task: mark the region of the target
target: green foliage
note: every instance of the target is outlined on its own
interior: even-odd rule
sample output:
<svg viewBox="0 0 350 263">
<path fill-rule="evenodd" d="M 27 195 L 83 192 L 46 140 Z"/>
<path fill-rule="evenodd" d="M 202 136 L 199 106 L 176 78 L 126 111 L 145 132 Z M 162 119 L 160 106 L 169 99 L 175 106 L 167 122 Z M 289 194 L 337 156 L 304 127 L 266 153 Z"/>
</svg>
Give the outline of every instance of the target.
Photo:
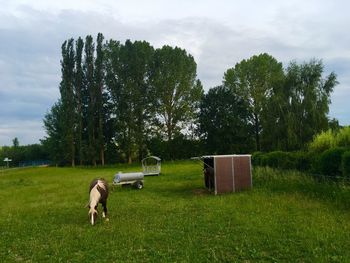
<svg viewBox="0 0 350 263">
<path fill-rule="evenodd" d="M 13 147 L 18 147 L 19 145 L 19 141 L 17 137 L 15 137 L 12 141 L 13 143 Z"/>
<path fill-rule="evenodd" d="M 285 169 L 305 171 L 309 170 L 311 166 L 312 161 L 310 153 L 300 151 L 298 152 L 289 152 L 275 151 L 273 152 L 265 153 L 259 152 L 255 152 L 252 156 L 252 161 L 253 165 L 262 166 L 266 166 L 274 168 Z"/>
<path fill-rule="evenodd" d="M 342 155 L 341 166 L 343 176 L 350 178 L 350 151 L 347 151 Z"/>
<path fill-rule="evenodd" d="M 193 162 L 170 162 L 162 164 L 162 175 L 158 177 L 145 177 L 145 188 L 139 191 L 129 188 L 116 187 L 111 191 L 108 202 L 109 216 L 108 223 L 99 216 L 96 226 L 92 227 L 89 223 L 84 206 L 88 200 L 87 188 L 92 178 L 105 177 L 110 183 L 116 171 L 132 172 L 141 169 L 139 164 L 131 166 L 125 165 L 101 169 L 87 168 L 53 168 L 19 169 L 0 172 L 0 198 L 1 202 L 0 217 L 1 236 L 0 243 L 0 253 L 2 262 L 163 262 L 350 262 L 350 253 L 349 186 L 330 183 L 318 183 L 308 176 L 296 172 L 286 171 L 282 172 L 265 168 L 255 168 L 253 172 L 253 190 L 244 192 L 214 196 L 203 190 L 203 180 L 202 167 Z"/>
<path fill-rule="evenodd" d="M 85 138 L 86 144 L 85 150 L 86 154 L 86 159 L 90 164 L 97 165 L 97 158 L 98 154 L 96 133 L 97 135 L 97 122 L 96 116 L 97 108 L 97 89 L 95 83 L 95 67 L 94 63 L 95 57 L 94 55 L 95 51 L 95 44 L 91 35 L 87 35 L 85 39 L 84 52 L 83 70 L 84 78 L 84 94 L 85 98 L 84 109 Z"/>
<path fill-rule="evenodd" d="M 321 153 L 336 146 L 335 136 L 332 130 L 327 130 L 329 131 L 322 132 L 314 137 L 313 141 L 309 144 L 309 151 L 316 154 L 319 153 Z"/>
<path fill-rule="evenodd" d="M 286 77 L 284 91 L 285 101 L 286 103 L 284 113 L 286 117 L 286 129 L 288 150 L 299 149 L 303 148 L 318 133 L 328 128 L 328 119 L 327 115 L 329 110 L 330 96 L 334 88 L 337 84 L 336 76 L 333 72 L 324 79 L 322 75 L 324 70 L 323 64 L 321 60 L 311 60 L 310 62 L 301 64 L 291 62 L 286 71 Z"/>
<path fill-rule="evenodd" d="M 337 82 L 334 72 L 324 79 L 322 61 L 314 60 L 298 65 L 293 61 L 284 72 L 282 63 L 266 53 L 243 60 L 225 72 L 222 86 L 211 89 L 205 96 L 202 85 L 196 74 L 197 66 L 194 58 L 183 49 L 176 47 L 164 46 L 155 50 L 147 41 L 127 41 L 123 44 L 113 40 L 104 43 L 103 35 L 99 32 L 95 43 L 91 35 L 76 40 L 70 39 L 62 44 L 60 99 L 45 117 L 44 123 L 48 136 L 42 142 L 56 164 L 104 164 L 105 162 L 119 160 L 131 162 L 152 153 L 154 149 L 166 158 L 175 159 L 175 156 L 189 156 L 177 149 L 177 143 L 196 146 L 187 150 L 192 154 L 201 151 L 212 153 L 250 152 L 254 141 L 256 150 L 270 151 L 303 149 L 315 134 L 328 128 L 338 129 L 339 125 L 336 120 L 328 120 L 327 115 L 330 95 Z M 264 162 L 274 166 L 293 167 L 308 167 L 309 158 L 278 152 L 264 157 Z M 318 153 L 334 145 L 326 140 L 327 135 L 320 135 L 310 147 L 313 153 Z M 336 143 L 343 146 L 349 146 L 349 131 L 343 129 L 336 139 Z"/>
<path fill-rule="evenodd" d="M 254 152 L 251 157 L 252 165 L 257 166 L 262 166 L 262 158 L 264 155 L 264 153 L 260 152 Z"/>
<path fill-rule="evenodd" d="M 345 149 L 347 148 L 338 147 L 327 150 L 321 154 L 319 159 L 318 160 L 318 167 L 317 165 L 318 170 L 322 175 L 333 176 L 337 176 L 341 175 L 341 167 L 342 157 L 343 153 L 347 150 Z"/>
<path fill-rule="evenodd" d="M 335 145 L 341 147 L 350 147 L 350 126 L 348 126 L 341 129 L 336 133 L 335 140 Z"/>
<path fill-rule="evenodd" d="M 155 96 L 155 104 L 156 114 L 154 119 L 154 123 L 161 133 L 167 140 L 171 141 L 176 133 L 178 133 L 187 126 L 186 124 L 191 123 L 195 117 L 195 114 L 198 108 L 200 100 L 203 94 L 203 88 L 199 80 L 196 80 L 196 75 L 197 65 L 192 55 L 188 54 L 185 50 L 178 47 L 163 46 L 162 48 L 155 50 L 152 66 L 150 80 Z"/>
<path fill-rule="evenodd" d="M 324 152 L 326 150 L 336 147 L 350 147 L 350 126 L 348 126 L 340 129 L 334 130 L 336 131 L 331 130 L 325 131 L 327 132 L 322 132 L 314 137 L 313 141 L 309 144 L 309 148 L 308 146 L 310 152 L 317 154 Z"/>
<path fill-rule="evenodd" d="M 49 155 L 44 146 L 40 144 L 36 144 L 21 146 L 14 144 L 16 145 L 10 146 L 12 147 L 7 146 L 1 147 L 0 150 L 0 166 L 4 165 L 3 162 L 4 158 L 9 158 L 12 160 L 9 165 L 12 167 L 20 166 L 26 163 L 45 160 L 46 162 L 49 158 Z"/>
<path fill-rule="evenodd" d="M 189 139 L 184 136 L 180 134 L 177 134 L 172 141 L 165 141 L 158 137 L 155 137 L 150 140 L 148 144 L 149 151 L 154 155 L 159 156 L 164 160 L 182 160 L 189 159 L 195 156 L 199 156 L 203 154 L 203 146 L 201 141 L 197 140 Z"/>
<path fill-rule="evenodd" d="M 252 147 L 252 142 L 250 134 L 251 130 L 249 125 L 247 125 L 249 117 L 245 101 L 234 92 L 232 88 L 223 86 L 219 86 L 209 90 L 207 94 L 202 99 L 200 107 L 199 123 L 199 130 L 205 146 L 205 150 L 207 154 L 218 154 L 241 153 L 246 153 L 251 151 Z"/>
<path fill-rule="evenodd" d="M 79 160 L 79 164 L 82 165 L 84 161 L 85 157 L 83 149 L 85 143 L 83 137 L 84 131 L 83 133 L 84 127 L 84 97 L 85 91 L 83 81 L 84 80 L 82 64 L 82 58 L 84 43 L 83 39 L 80 36 L 75 43 L 76 48 L 75 49 L 75 60 L 74 83 L 74 95 L 76 111 L 75 117 L 76 129 L 76 141 L 77 159 Z"/>
<path fill-rule="evenodd" d="M 46 130 L 47 136 L 41 141 L 44 147 L 49 154 L 49 157 L 53 164 L 60 165 L 67 164 L 69 161 L 64 153 L 63 143 L 64 139 L 63 126 L 63 122 L 62 104 L 60 100 L 54 104 L 51 108 L 50 112 L 45 115 L 43 122 L 44 122 L 44 126 Z"/>
<path fill-rule="evenodd" d="M 293 166 L 293 161 L 289 153 L 280 151 L 273 151 L 275 152 L 266 153 L 262 159 L 262 165 L 264 166 L 268 166 L 273 168 L 292 169 L 296 166 L 294 164 Z"/>
<path fill-rule="evenodd" d="M 234 68 L 228 69 L 225 73 L 223 82 L 224 86 L 232 88 L 233 92 L 245 100 L 249 114 L 249 122 L 253 124 L 250 128 L 255 140 L 256 146 L 256 150 L 260 152 L 261 146 L 261 133 L 265 126 L 265 121 L 267 122 L 271 121 L 271 116 L 268 117 L 269 114 L 263 114 L 267 111 L 270 100 L 276 89 L 282 84 L 284 77 L 282 63 L 279 62 L 274 58 L 268 54 L 264 53 L 257 56 L 252 57 L 247 60 L 243 60 L 239 63 L 236 64 Z"/>
<path fill-rule="evenodd" d="M 139 160 L 147 154 L 146 142 L 149 132 L 148 125 L 151 121 L 151 117 L 154 115 L 155 93 L 149 82 L 151 71 L 151 66 L 154 50 L 147 41 L 138 41 L 132 42 L 128 39 L 123 46 L 119 42 L 109 41 L 105 47 L 106 80 L 107 88 L 110 93 L 111 102 L 110 105 L 111 111 L 115 117 L 114 121 L 113 134 L 114 140 L 120 145 L 120 149 L 126 156 L 126 160 L 130 162 L 137 156 Z"/>
<path fill-rule="evenodd" d="M 295 164 L 295 167 L 291 169 L 295 169 L 301 171 L 308 171 L 311 169 L 312 165 L 312 155 L 308 152 L 303 151 L 300 151 L 296 152 L 291 152 L 290 154 L 293 156 Z"/>
<path fill-rule="evenodd" d="M 106 104 L 106 100 L 104 98 L 104 76 L 105 72 L 103 66 L 104 59 L 103 42 L 104 37 L 103 37 L 102 33 L 98 33 L 96 42 L 96 53 L 94 77 L 95 86 L 96 92 L 95 91 L 96 109 L 95 115 L 96 121 L 96 146 L 100 162 L 101 160 L 101 165 L 105 165 L 105 148 L 104 129 L 104 125 L 106 121 L 104 115 L 105 111 L 104 106 Z"/>
</svg>

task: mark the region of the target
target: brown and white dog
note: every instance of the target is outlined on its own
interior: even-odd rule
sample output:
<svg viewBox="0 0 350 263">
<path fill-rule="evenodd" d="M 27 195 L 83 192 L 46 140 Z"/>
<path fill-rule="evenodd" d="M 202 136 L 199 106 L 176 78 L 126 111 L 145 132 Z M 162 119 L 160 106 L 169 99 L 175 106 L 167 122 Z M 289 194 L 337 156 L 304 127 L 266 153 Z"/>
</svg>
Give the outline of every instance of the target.
<svg viewBox="0 0 350 263">
<path fill-rule="evenodd" d="M 97 212 L 98 203 L 102 203 L 103 210 L 102 217 L 107 219 L 106 217 L 107 215 L 107 200 L 109 192 L 108 185 L 108 183 L 103 179 L 94 179 L 91 183 L 89 192 L 90 196 L 89 205 L 88 203 L 89 213 L 88 211 L 90 221 L 92 225 L 94 225 L 96 221 L 97 217 L 98 211 Z"/>
</svg>

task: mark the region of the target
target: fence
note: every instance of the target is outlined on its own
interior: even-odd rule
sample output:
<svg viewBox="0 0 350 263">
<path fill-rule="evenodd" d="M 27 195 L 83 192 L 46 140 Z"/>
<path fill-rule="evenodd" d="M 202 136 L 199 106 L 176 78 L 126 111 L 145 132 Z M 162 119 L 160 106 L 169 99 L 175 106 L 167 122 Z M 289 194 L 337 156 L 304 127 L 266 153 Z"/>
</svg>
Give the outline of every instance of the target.
<svg viewBox="0 0 350 263">
<path fill-rule="evenodd" d="M 46 166 L 50 165 L 50 161 L 48 160 L 29 160 L 31 161 L 27 161 L 19 162 L 19 163 L 18 167 L 22 167 L 37 166 Z"/>
</svg>

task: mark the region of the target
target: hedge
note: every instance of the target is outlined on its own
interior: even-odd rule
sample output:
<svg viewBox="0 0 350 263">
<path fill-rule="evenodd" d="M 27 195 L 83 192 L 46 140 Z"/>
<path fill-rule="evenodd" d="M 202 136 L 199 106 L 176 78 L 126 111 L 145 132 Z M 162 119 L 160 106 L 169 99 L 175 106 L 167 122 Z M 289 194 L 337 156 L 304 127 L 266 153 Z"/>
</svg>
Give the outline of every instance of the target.
<svg viewBox="0 0 350 263">
<path fill-rule="evenodd" d="M 273 151 L 275 152 L 265 153 L 257 152 L 252 154 L 252 161 L 253 165 L 262 166 L 267 166 L 275 168 L 286 169 L 295 169 L 303 171 L 309 170 L 311 166 L 311 161 L 310 154 L 305 152 L 291 152 Z"/>
<path fill-rule="evenodd" d="M 341 175 L 341 170 L 342 156 L 346 150 L 346 148 L 341 147 L 338 147 L 327 150 L 321 154 L 319 160 L 318 158 L 318 163 L 317 167 L 318 172 L 324 175 L 331 176 L 337 176 Z"/>
<path fill-rule="evenodd" d="M 342 159 L 341 164 L 343 176 L 350 177 L 350 151 L 346 151 L 342 156 Z"/>
</svg>

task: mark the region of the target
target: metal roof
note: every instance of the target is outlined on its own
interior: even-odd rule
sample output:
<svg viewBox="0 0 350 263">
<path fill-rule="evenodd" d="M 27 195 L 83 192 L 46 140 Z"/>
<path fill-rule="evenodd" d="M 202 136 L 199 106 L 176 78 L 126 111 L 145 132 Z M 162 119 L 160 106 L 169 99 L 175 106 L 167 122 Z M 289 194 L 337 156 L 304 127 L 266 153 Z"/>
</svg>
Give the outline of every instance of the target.
<svg viewBox="0 0 350 263">
<path fill-rule="evenodd" d="M 190 159 L 199 159 L 212 158 L 216 158 L 231 157 L 236 157 L 234 156 L 238 157 L 251 156 L 250 154 L 231 154 L 227 155 L 206 155 L 197 157 L 193 157 Z"/>
</svg>

